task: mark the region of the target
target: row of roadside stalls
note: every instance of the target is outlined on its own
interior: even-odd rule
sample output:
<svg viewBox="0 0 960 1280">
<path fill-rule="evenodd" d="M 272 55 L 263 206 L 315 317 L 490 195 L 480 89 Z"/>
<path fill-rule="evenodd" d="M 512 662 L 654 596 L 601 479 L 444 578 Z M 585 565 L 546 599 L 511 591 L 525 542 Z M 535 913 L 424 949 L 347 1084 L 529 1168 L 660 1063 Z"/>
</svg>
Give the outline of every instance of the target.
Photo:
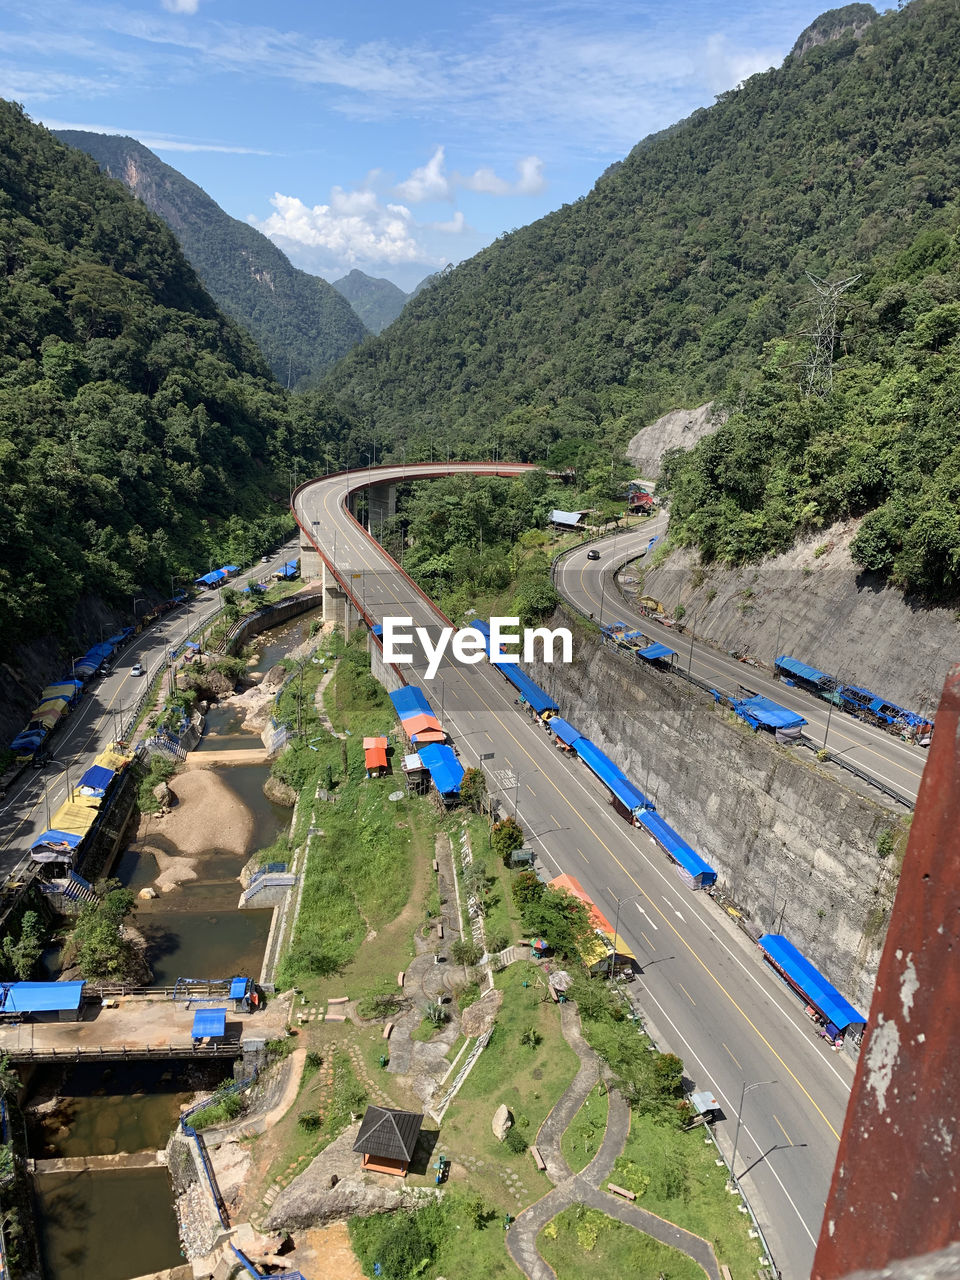
<svg viewBox="0 0 960 1280">
<path fill-rule="evenodd" d="M 116 778 L 131 762 L 133 757 L 108 748 L 96 757 L 94 763 L 81 777 L 69 796 L 49 818 L 49 827 L 36 838 L 31 846 L 31 857 L 34 862 L 45 864 L 63 864 L 72 869 L 82 865 L 85 840 L 95 829 Z"/>
<path fill-rule="evenodd" d="M 735 713 L 756 731 L 762 727 L 773 730 L 777 744 L 786 746 L 795 745 L 800 739 L 803 727 L 809 722 L 796 712 L 760 695 L 753 695 L 747 698 L 730 700 Z M 714 697 L 719 701 L 719 695 L 715 692 Z"/>
<path fill-rule="evenodd" d="M 925 746 L 930 744 L 934 725 L 927 717 L 903 708 L 863 687 L 844 684 L 826 673 L 787 655 L 781 655 L 775 660 L 774 669 L 784 683 L 799 686 L 863 720 L 893 729 Z"/>
<path fill-rule="evenodd" d="M 410 684 L 389 694 L 406 735 L 416 750 L 405 757 L 404 771 L 408 776 L 421 768 L 427 770 L 434 786 L 445 804 L 450 805 L 458 800 L 464 770 L 454 751 L 447 743 L 445 733 L 422 689 Z"/>
<path fill-rule="evenodd" d="M 128 627 L 93 647 L 82 657 L 73 661 L 70 674 L 44 688 L 26 726 L 10 744 L 18 763 L 28 763 L 46 744 L 48 740 L 79 700 L 85 683 L 107 662 L 111 659 L 117 648 L 124 644 L 134 632 L 135 627 Z"/>
<path fill-rule="evenodd" d="M 606 637 L 649 662 L 662 662 L 668 667 L 673 667 L 678 656 L 676 652 L 660 642 L 653 641 L 640 630 L 629 631 L 625 622 L 619 621 L 611 624 L 604 624 L 601 629 Z"/>
<path fill-rule="evenodd" d="M 827 980 L 805 956 L 782 934 L 765 934 L 757 941 L 765 959 L 795 995 L 804 1001 L 806 1014 L 818 1025 L 820 1036 L 830 1042 L 838 1051 L 843 1045 L 845 1035 L 851 1035 L 860 1040 L 866 1020 Z"/>
<path fill-rule="evenodd" d="M 239 572 L 239 566 L 233 565 L 226 565 L 194 579 L 194 585 L 211 589 L 215 589 L 234 576 Z"/>
<path fill-rule="evenodd" d="M 656 811 L 653 803 L 600 748 L 559 715 L 557 703 L 515 665 L 501 662 L 490 654 L 490 634 L 488 624 L 479 621 L 472 624 L 485 638 L 491 663 L 519 690 L 527 702 L 545 721 L 562 749 L 578 756 L 610 790 L 617 810 L 636 827 L 644 829 L 669 856 L 693 888 L 704 888 L 716 882 L 717 873 Z"/>
</svg>

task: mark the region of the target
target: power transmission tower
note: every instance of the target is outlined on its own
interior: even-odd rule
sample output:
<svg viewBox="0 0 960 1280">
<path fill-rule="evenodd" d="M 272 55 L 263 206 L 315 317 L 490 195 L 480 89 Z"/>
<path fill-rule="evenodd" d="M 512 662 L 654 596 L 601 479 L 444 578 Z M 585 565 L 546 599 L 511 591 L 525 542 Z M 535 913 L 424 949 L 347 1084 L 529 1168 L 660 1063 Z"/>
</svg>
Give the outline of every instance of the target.
<svg viewBox="0 0 960 1280">
<path fill-rule="evenodd" d="M 812 344 L 807 363 L 806 395 L 828 396 L 832 386 L 833 356 L 836 337 L 836 320 L 839 297 L 859 280 L 860 274 L 832 283 L 814 276 L 808 271 L 807 276 L 818 296 L 817 313 L 814 329 L 809 335 Z"/>
</svg>

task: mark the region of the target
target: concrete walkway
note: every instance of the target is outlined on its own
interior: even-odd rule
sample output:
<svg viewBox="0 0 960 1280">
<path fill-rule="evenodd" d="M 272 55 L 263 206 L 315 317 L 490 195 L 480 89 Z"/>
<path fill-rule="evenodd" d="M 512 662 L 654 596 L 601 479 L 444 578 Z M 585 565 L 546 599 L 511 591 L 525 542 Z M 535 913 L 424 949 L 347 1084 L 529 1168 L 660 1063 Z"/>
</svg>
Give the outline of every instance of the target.
<svg viewBox="0 0 960 1280">
<path fill-rule="evenodd" d="M 560 1008 L 562 1032 L 582 1062 L 579 1072 L 540 1127 L 537 1144 L 551 1179 L 558 1185 L 517 1217 L 507 1233 L 506 1244 L 512 1259 L 530 1280 L 555 1280 L 555 1273 L 537 1251 L 537 1239 L 544 1226 L 565 1209 L 580 1202 L 645 1233 L 661 1243 L 685 1253 L 698 1263 L 710 1280 L 721 1280 L 719 1265 L 709 1242 L 601 1189 L 624 1148 L 630 1125 L 630 1109 L 619 1091 L 611 1087 L 609 1094 L 609 1113 L 603 1141 L 592 1161 L 580 1174 L 573 1175 L 560 1150 L 561 1137 L 600 1076 L 602 1062 L 582 1037 L 576 1005 L 569 1001 Z"/>
</svg>

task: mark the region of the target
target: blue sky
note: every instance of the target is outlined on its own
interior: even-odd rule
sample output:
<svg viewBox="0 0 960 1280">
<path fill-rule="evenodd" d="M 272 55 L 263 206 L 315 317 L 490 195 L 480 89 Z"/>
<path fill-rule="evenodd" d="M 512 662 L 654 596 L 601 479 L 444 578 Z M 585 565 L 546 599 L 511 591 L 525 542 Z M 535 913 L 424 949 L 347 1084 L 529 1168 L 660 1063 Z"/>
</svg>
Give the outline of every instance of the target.
<svg viewBox="0 0 960 1280">
<path fill-rule="evenodd" d="M 427 0 L 332 2 L 226 0 L 0 0 L 0 96 L 21 101 L 32 118 L 49 126 L 131 134 L 204 188 L 227 212 L 269 233 L 297 265 L 333 281 L 355 267 L 409 289 L 427 273 L 470 256 L 498 236 L 586 193 L 604 168 L 647 134 L 674 122 L 755 72 L 778 64 L 825 3 L 733 0 L 727 5 L 689 0 L 668 7 L 649 0 L 487 0 L 482 4 Z"/>
</svg>

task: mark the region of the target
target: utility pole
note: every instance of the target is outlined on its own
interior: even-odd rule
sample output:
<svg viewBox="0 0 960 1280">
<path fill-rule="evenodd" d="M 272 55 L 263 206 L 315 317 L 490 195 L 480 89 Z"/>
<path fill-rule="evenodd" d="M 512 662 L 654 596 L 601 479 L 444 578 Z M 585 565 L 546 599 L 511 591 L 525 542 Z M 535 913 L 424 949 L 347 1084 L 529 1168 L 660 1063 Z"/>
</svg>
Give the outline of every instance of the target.
<svg viewBox="0 0 960 1280">
<path fill-rule="evenodd" d="M 812 332 L 807 335 L 813 341 L 807 361 L 806 386 L 805 395 L 828 396 L 832 388 L 833 357 L 836 338 L 836 320 L 839 298 L 859 280 L 860 274 L 832 283 L 806 272 L 808 277 L 818 297 L 816 321 Z"/>
</svg>

